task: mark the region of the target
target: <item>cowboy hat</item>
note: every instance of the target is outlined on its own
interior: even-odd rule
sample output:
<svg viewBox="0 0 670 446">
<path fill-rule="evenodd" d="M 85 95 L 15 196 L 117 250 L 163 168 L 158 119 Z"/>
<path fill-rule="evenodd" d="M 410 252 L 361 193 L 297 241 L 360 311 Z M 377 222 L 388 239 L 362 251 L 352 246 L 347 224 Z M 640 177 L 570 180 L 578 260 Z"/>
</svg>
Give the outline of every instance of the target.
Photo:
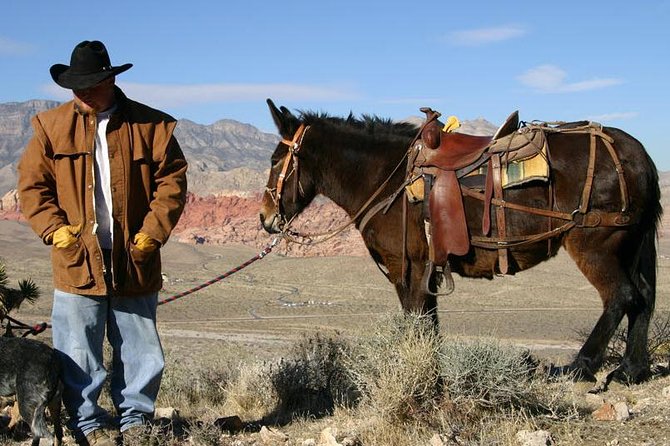
<svg viewBox="0 0 670 446">
<path fill-rule="evenodd" d="M 50 72 L 53 79 L 57 84 L 64 88 L 75 90 L 80 90 L 89 88 L 112 76 L 122 73 L 133 66 L 129 63 L 115 67 L 111 65 L 110 59 L 107 50 L 102 42 L 98 41 L 83 41 L 74 48 L 71 57 L 70 66 L 59 64 L 52 65 Z"/>
</svg>

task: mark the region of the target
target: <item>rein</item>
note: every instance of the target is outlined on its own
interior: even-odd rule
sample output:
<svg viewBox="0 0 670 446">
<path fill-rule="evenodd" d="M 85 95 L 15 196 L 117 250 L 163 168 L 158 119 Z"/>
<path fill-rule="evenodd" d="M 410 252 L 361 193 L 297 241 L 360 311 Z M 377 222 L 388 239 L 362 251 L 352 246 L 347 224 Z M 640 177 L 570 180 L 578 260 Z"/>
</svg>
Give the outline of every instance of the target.
<svg viewBox="0 0 670 446">
<path fill-rule="evenodd" d="M 180 298 L 184 297 L 209 286 L 224 279 L 250 265 L 256 261 L 261 259 L 271 252 L 274 247 L 278 244 L 282 237 L 275 237 L 275 239 L 256 255 L 233 269 L 193 288 L 161 300 L 156 304 L 159 306 L 174 301 Z"/>
<path fill-rule="evenodd" d="M 367 211 L 371 211 L 366 215 L 365 224 L 375 214 L 383 208 L 388 208 L 398 195 L 397 191 L 371 208 L 369 207 L 384 189 L 390 180 L 402 165 L 408 154 L 405 154 L 400 161 L 389 175 L 372 194 L 355 214 L 351 217 L 342 225 L 330 231 L 326 231 L 319 233 L 312 233 L 302 234 L 298 232 L 289 230 L 290 225 L 296 217 L 295 216 L 287 222 L 286 228 L 283 233 L 287 241 L 303 245 L 312 245 L 322 243 L 334 237 L 342 232 L 350 226 Z M 362 231 L 363 224 L 358 228 Z M 402 190 L 403 185 L 399 190 Z"/>
</svg>

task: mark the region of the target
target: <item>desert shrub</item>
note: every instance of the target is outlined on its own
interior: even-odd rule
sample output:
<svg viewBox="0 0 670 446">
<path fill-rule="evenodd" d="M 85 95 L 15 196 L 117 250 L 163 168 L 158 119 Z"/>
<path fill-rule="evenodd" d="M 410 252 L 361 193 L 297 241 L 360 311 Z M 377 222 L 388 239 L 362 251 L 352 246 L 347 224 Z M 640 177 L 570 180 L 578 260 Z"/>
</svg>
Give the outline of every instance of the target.
<svg viewBox="0 0 670 446">
<path fill-rule="evenodd" d="M 422 412 L 430 411 L 438 391 L 440 342 L 428 318 L 412 314 L 408 315 L 398 314 L 384 319 L 375 325 L 372 333 L 359 339 L 355 348 L 348 357 L 348 368 L 354 382 L 362 394 L 363 404 L 385 420 L 393 422 L 402 422 L 413 419 Z"/>
<path fill-rule="evenodd" d="M 40 293 L 39 289 L 35 283 L 30 279 L 22 280 L 18 281 L 18 288 L 13 288 L 9 287 L 9 279 L 6 270 L 4 261 L 0 258 L 0 323 L 4 322 L 4 318 L 11 312 L 18 309 L 23 302 L 33 302 L 39 297 Z M 6 335 L 11 335 L 10 324 L 7 323 Z"/>
<path fill-rule="evenodd" d="M 221 431 L 214 423 L 206 422 L 196 422 L 187 428 L 187 433 L 189 437 L 189 443 L 195 446 L 218 446 L 221 442 Z"/>
<path fill-rule="evenodd" d="M 174 433 L 172 424 L 152 424 L 132 428 L 122 433 L 122 442 L 123 446 L 179 446 L 184 444 L 184 439 Z M 191 440 L 190 442 L 199 446 L 204 444 L 195 442 Z"/>
<path fill-rule="evenodd" d="M 336 405 L 350 404 L 357 399 L 356 389 L 345 368 L 344 358 L 350 349 L 348 343 L 340 337 L 325 337 L 317 333 L 312 337 L 305 338 L 294 346 L 288 358 L 281 360 L 271 368 L 271 380 L 279 401 L 276 412 L 280 417 L 284 415 L 311 415 L 320 416 L 332 413 Z"/>
<path fill-rule="evenodd" d="M 166 357 L 166 366 L 161 385 L 161 389 L 158 400 L 158 405 L 176 407 L 217 406 L 223 404 L 225 397 L 224 390 L 234 372 L 230 364 L 218 361 L 197 366 L 185 366 L 176 358 Z"/>
<path fill-rule="evenodd" d="M 440 358 L 440 371 L 443 382 L 451 400 L 457 402 L 464 399 L 471 400 L 483 407 L 497 407 L 523 404 L 535 401 L 534 388 L 531 383 L 536 365 L 532 360 L 528 351 L 504 345 L 493 339 L 481 338 L 469 341 L 455 339 L 443 343 Z"/>
<path fill-rule="evenodd" d="M 238 415 L 241 419 L 252 420 L 257 420 L 262 418 L 276 407 L 278 399 L 270 378 L 271 374 L 270 363 L 255 363 L 251 364 L 241 364 L 224 389 L 224 412 Z"/>
<path fill-rule="evenodd" d="M 652 362 L 661 362 L 670 360 L 670 312 L 663 313 L 659 312 L 652 320 L 651 323 L 648 341 L 648 351 Z M 625 339 L 626 333 L 627 332 L 623 331 L 617 336 Z M 619 351 L 621 352 L 625 351 L 625 348 Z"/>
<path fill-rule="evenodd" d="M 438 431 L 446 441 L 452 441 L 456 444 L 491 444 L 481 440 L 493 438 L 493 425 L 526 426 L 526 420 L 538 413 L 551 419 L 566 419 L 578 416 L 567 379 L 550 383 L 546 374 L 540 372 L 527 351 L 502 344 L 494 339 L 476 339 L 469 341 L 442 338 L 435 333 L 430 319 L 414 315 L 395 315 L 383 320 L 374 327 L 373 332 L 360 337 L 349 359 L 349 369 L 363 396 L 361 403 L 356 409 L 356 418 L 360 420 L 358 428 L 363 444 L 382 444 L 409 445 L 428 444 L 432 435 Z M 507 438 L 509 433 L 505 430 L 495 433 L 495 438 Z M 482 430 L 486 426 L 486 438 Z"/>
<path fill-rule="evenodd" d="M 225 389 L 226 407 L 230 413 L 235 413 L 243 418 L 261 420 L 274 423 L 286 422 L 297 416 L 321 416 L 331 413 L 337 404 L 348 404 L 356 399 L 355 389 L 344 368 L 343 355 L 350 348 L 347 342 L 337 336 L 330 338 L 317 334 L 304 339 L 293 347 L 285 358 L 272 362 L 243 367 Z"/>
</svg>

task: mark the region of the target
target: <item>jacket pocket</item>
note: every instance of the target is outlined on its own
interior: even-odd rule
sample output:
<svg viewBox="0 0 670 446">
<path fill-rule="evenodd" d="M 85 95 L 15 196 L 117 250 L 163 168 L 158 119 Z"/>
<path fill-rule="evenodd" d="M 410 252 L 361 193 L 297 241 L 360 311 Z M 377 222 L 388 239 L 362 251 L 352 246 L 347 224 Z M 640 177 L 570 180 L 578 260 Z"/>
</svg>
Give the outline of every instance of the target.
<svg viewBox="0 0 670 446">
<path fill-rule="evenodd" d="M 136 286 L 142 290 L 153 291 L 160 289 L 162 286 L 162 278 L 160 273 L 161 267 L 159 251 L 158 249 L 152 252 L 146 252 L 141 250 L 131 241 L 129 241 L 128 250 L 128 273 L 134 288 Z"/>
<path fill-rule="evenodd" d="M 58 279 L 58 282 L 78 288 L 82 288 L 91 284 L 92 278 L 88 257 L 88 253 L 85 246 L 80 240 L 66 248 L 58 248 L 54 246 L 52 249 L 52 257 L 54 269 L 54 273 Z"/>
</svg>

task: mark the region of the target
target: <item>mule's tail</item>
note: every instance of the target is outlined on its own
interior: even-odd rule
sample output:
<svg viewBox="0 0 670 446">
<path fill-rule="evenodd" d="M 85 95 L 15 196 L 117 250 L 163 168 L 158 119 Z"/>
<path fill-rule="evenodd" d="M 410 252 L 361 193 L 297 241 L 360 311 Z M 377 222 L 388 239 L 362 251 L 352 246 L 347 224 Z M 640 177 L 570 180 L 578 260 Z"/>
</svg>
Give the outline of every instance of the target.
<svg viewBox="0 0 670 446">
<path fill-rule="evenodd" d="M 647 178 L 647 188 L 649 192 L 644 210 L 641 217 L 640 226 L 642 233 L 642 239 L 636 251 L 630 270 L 630 278 L 652 312 L 655 305 L 657 269 L 657 234 L 663 212 L 658 174 L 653 162 L 647 155 L 651 173 Z"/>
</svg>

